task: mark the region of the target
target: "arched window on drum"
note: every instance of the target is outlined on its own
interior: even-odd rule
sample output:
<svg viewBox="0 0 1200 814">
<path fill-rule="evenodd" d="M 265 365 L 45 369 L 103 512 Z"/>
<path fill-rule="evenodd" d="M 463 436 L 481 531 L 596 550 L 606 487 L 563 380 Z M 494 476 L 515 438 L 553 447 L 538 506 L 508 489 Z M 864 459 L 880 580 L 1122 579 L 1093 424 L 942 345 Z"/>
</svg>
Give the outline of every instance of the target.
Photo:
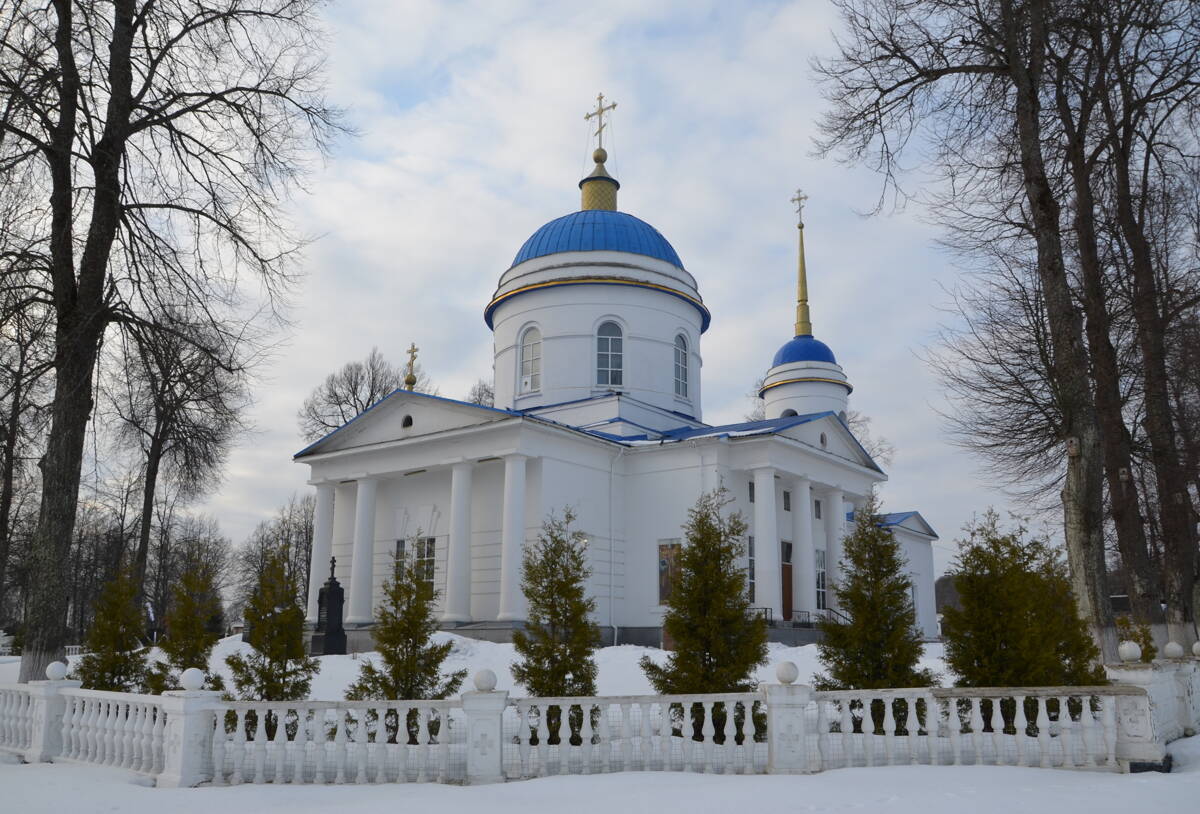
<svg viewBox="0 0 1200 814">
<path fill-rule="evenodd" d="M 676 336 L 674 344 L 674 390 L 676 396 L 685 399 L 689 397 L 689 366 L 688 343 L 686 337 L 681 334 Z"/>
<path fill-rule="evenodd" d="M 596 382 L 598 386 L 623 387 L 623 337 L 621 327 L 614 322 L 604 322 L 597 331 L 597 363 Z"/>
<path fill-rule="evenodd" d="M 539 391 L 541 387 L 542 361 L 542 339 L 539 329 L 535 327 L 529 327 L 522 335 L 520 346 L 520 381 L 519 392 L 523 394 Z"/>
</svg>

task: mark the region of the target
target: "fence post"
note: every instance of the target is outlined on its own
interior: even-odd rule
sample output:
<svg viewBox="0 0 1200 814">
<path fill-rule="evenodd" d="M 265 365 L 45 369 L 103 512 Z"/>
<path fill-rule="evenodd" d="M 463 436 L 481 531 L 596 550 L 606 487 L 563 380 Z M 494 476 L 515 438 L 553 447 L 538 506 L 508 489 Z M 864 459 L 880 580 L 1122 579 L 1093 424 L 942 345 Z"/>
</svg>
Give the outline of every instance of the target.
<svg viewBox="0 0 1200 814">
<path fill-rule="evenodd" d="M 461 698 L 464 712 L 467 719 L 467 743 L 466 784 L 471 785 L 504 782 L 502 755 L 502 717 L 508 701 L 508 692 L 495 692 L 496 680 L 495 673 L 487 668 L 475 673 L 473 681 L 477 691 L 462 693 Z"/>
<path fill-rule="evenodd" d="M 22 756 L 27 763 L 48 762 L 62 753 L 62 725 L 66 702 L 60 690 L 80 687 L 82 682 L 64 680 L 68 669 L 64 663 L 55 661 L 46 666 L 47 680 L 29 682 L 28 686 L 31 699 L 31 737 L 29 747 Z"/>
<path fill-rule="evenodd" d="M 768 753 L 768 774 L 789 774 L 808 773 L 812 770 L 808 747 L 806 727 L 806 713 L 808 705 L 812 699 L 812 690 L 810 686 L 793 684 L 800 673 L 793 662 L 783 662 L 777 666 L 776 673 L 781 684 L 763 684 L 761 690 L 766 700 Z"/>
<path fill-rule="evenodd" d="M 156 779 L 156 786 L 170 788 L 195 786 L 211 778 L 212 741 L 214 726 L 214 712 L 218 707 L 219 692 L 199 690 L 204 681 L 204 673 L 196 668 L 190 668 L 182 673 L 180 682 L 184 690 L 163 692 L 160 710 L 167 715 L 163 741 L 164 759 L 163 769 Z"/>
</svg>

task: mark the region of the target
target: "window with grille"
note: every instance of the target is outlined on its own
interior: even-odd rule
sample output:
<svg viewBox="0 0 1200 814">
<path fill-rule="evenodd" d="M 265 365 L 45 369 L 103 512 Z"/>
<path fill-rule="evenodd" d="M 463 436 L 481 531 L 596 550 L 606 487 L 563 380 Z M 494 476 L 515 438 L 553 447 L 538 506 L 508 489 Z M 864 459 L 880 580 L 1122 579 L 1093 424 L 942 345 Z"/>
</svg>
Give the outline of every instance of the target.
<svg viewBox="0 0 1200 814">
<path fill-rule="evenodd" d="M 783 507 L 784 511 L 791 511 L 791 493 L 785 490 L 782 494 L 783 498 Z"/>
<path fill-rule="evenodd" d="M 754 536 L 748 536 L 747 554 L 748 556 L 748 572 L 747 576 L 748 598 L 752 604 L 755 600 L 755 557 Z"/>
<path fill-rule="evenodd" d="M 674 580 L 676 579 L 679 567 L 677 558 L 680 550 L 681 540 L 676 538 L 658 540 L 659 569 L 658 580 L 658 596 L 660 605 L 666 604 L 670 597 Z"/>
<path fill-rule="evenodd" d="M 531 327 L 523 333 L 520 345 L 520 375 L 519 392 L 524 393 L 539 391 L 541 386 L 542 360 L 542 339 L 540 331 L 535 327 Z"/>
<path fill-rule="evenodd" d="M 822 516 L 822 504 L 820 500 L 815 500 L 813 504 L 814 510 L 814 518 L 819 520 Z"/>
<path fill-rule="evenodd" d="M 678 335 L 675 339 L 674 356 L 674 379 L 675 395 L 682 398 L 688 398 L 688 346 L 686 338 L 682 335 Z"/>
<path fill-rule="evenodd" d="M 620 326 L 613 322 L 605 322 L 599 328 L 597 334 L 597 384 L 602 386 L 617 387 L 623 386 L 623 338 Z"/>
<path fill-rule="evenodd" d="M 401 539 L 396 541 L 396 557 L 407 567 L 411 566 L 417 578 L 427 584 L 433 585 L 436 565 L 436 539 L 432 537 L 418 537 L 408 541 Z"/>
</svg>

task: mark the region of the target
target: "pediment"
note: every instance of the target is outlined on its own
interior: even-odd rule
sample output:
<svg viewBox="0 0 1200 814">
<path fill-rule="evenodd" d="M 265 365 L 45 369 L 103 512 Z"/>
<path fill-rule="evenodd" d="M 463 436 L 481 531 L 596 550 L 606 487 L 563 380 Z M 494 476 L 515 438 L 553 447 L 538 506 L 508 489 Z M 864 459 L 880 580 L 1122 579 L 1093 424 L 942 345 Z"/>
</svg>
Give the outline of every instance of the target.
<svg viewBox="0 0 1200 814">
<path fill-rule="evenodd" d="M 834 413 L 824 413 L 797 424 L 779 429 L 776 434 L 796 440 L 867 468 L 881 472 L 883 471 L 857 440 L 847 426 Z"/>
<path fill-rule="evenodd" d="M 455 429 L 481 425 L 507 419 L 513 416 L 512 412 L 399 389 L 369 408 L 349 422 L 295 455 L 297 459 L 311 455 L 430 435 Z"/>
</svg>

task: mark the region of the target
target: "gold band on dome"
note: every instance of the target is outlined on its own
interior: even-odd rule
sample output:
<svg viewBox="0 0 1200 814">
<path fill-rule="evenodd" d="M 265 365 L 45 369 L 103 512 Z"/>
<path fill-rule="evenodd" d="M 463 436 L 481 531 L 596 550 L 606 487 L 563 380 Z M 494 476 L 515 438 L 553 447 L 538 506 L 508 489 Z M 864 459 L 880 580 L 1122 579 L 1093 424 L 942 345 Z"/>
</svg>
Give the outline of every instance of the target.
<svg viewBox="0 0 1200 814">
<path fill-rule="evenodd" d="M 780 386 L 794 383 L 811 382 L 831 383 L 845 387 L 848 392 L 853 392 L 853 387 L 846 381 L 823 377 L 802 377 L 784 380 L 763 386 L 759 392 L 760 396 L 768 390 Z"/>
<path fill-rule="evenodd" d="M 527 285 L 495 297 L 485 308 L 485 321 L 489 328 L 493 326 L 491 318 L 494 309 L 501 303 L 514 296 L 531 291 L 563 286 L 586 284 L 611 285 L 623 285 L 661 291 L 690 303 L 700 311 L 702 318 L 702 332 L 707 330 L 712 315 L 702 301 L 665 285 L 610 277 L 581 277 L 561 279 Z"/>
</svg>

